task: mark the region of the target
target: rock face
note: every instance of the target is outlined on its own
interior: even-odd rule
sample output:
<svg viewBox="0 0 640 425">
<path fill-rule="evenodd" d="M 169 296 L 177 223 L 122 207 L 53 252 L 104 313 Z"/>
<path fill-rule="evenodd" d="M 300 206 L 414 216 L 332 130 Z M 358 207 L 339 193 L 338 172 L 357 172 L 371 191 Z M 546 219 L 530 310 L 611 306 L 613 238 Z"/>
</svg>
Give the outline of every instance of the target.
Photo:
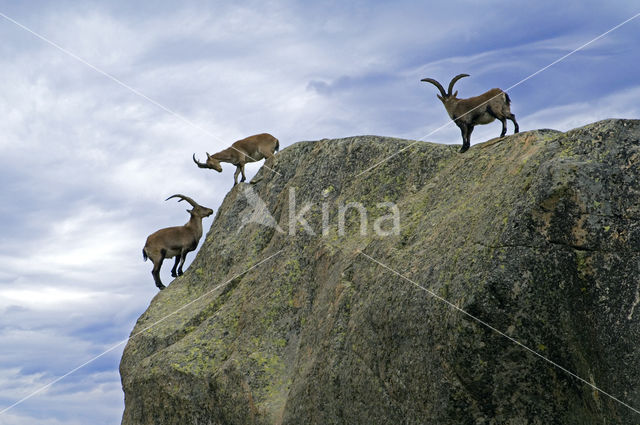
<svg viewBox="0 0 640 425">
<path fill-rule="evenodd" d="M 298 143 L 280 152 L 270 165 L 279 175 L 262 167 L 257 185 L 239 184 L 226 197 L 202 247 L 187 272 L 154 298 L 148 310 L 140 317 L 122 358 L 121 373 L 126 405 L 122 425 L 220 424 L 640 424 L 640 258 L 640 121 L 606 120 L 564 133 L 550 130 L 531 131 L 473 146 L 465 155 L 457 154 L 457 147 L 369 136 Z M 355 204 L 345 214 L 339 206 L 359 202 L 367 215 L 363 227 Z M 403 151 L 363 175 L 358 174 L 404 147 Z"/>
</svg>

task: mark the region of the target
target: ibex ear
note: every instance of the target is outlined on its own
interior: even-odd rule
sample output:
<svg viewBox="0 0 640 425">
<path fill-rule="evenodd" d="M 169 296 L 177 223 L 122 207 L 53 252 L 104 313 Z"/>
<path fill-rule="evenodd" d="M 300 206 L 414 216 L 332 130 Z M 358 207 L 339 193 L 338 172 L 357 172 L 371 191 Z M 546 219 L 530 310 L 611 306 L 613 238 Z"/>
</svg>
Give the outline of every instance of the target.
<svg viewBox="0 0 640 425">
<path fill-rule="evenodd" d="M 442 101 L 444 100 L 442 96 L 437 94 L 437 98 Z"/>
<path fill-rule="evenodd" d="M 458 91 L 457 90 L 454 92 L 452 97 L 455 97 L 453 98 L 457 97 Z"/>
<path fill-rule="evenodd" d="M 211 156 L 207 151 L 206 154 L 208 158 L 211 157 Z"/>
</svg>

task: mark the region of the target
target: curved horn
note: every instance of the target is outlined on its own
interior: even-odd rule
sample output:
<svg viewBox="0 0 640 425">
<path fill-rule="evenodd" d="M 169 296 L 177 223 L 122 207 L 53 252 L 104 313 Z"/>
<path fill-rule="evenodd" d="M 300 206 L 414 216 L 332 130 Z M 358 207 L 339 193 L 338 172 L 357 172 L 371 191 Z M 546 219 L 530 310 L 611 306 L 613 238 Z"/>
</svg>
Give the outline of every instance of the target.
<svg viewBox="0 0 640 425">
<path fill-rule="evenodd" d="M 447 95 L 443 87 L 439 82 L 434 79 L 429 78 L 425 78 L 420 81 L 427 82 L 428 82 L 432 84 L 438 88 L 442 96 L 443 97 L 447 97 Z"/>
<path fill-rule="evenodd" d="M 165 201 L 166 201 L 172 198 L 180 198 L 178 202 L 184 200 L 191 204 L 194 207 L 198 207 L 199 205 L 191 198 L 181 194 L 174 194 L 166 199 Z"/>
<path fill-rule="evenodd" d="M 448 96 L 451 96 L 454 84 L 460 79 L 469 76 L 469 74 L 459 74 L 453 78 L 449 84 L 448 89 Z"/>
<path fill-rule="evenodd" d="M 195 157 L 195 152 L 193 155 L 193 161 L 197 164 L 199 168 L 208 168 L 206 164 L 204 163 L 198 162 L 196 158 Z"/>
</svg>

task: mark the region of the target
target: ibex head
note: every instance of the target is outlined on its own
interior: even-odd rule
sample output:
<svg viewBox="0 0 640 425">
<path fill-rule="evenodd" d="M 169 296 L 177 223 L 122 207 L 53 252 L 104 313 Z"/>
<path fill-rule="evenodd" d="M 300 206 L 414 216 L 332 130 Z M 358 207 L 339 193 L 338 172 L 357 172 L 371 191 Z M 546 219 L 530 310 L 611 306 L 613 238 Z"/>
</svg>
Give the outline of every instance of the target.
<svg viewBox="0 0 640 425">
<path fill-rule="evenodd" d="M 186 210 L 191 214 L 200 218 L 207 217 L 213 214 L 213 210 L 207 207 L 203 207 L 198 204 L 191 198 L 181 194 L 176 194 L 167 198 L 166 200 L 173 198 L 179 198 L 178 202 L 184 200 L 191 204 L 193 208 L 192 210 Z"/>
<path fill-rule="evenodd" d="M 428 82 L 436 86 L 440 92 L 440 95 L 436 95 L 446 106 L 449 100 L 457 100 L 457 96 L 458 92 L 457 91 L 453 93 L 452 92 L 454 84 L 460 79 L 464 77 L 468 77 L 470 74 L 459 74 L 453 78 L 449 84 L 447 93 L 441 84 L 437 81 L 435 79 L 427 78 L 422 79 L 421 81 Z"/>
<path fill-rule="evenodd" d="M 222 168 L 220 162 L 207 152 L 207 159 L 206 163 L 202 163 L 197 161 L 195 157 L 195 152 L 193 155 L 193 161 L 197 164 L 199 168 L 208 168 L 216 170 L 218 172 L 222 172 Z"/>
</svg>

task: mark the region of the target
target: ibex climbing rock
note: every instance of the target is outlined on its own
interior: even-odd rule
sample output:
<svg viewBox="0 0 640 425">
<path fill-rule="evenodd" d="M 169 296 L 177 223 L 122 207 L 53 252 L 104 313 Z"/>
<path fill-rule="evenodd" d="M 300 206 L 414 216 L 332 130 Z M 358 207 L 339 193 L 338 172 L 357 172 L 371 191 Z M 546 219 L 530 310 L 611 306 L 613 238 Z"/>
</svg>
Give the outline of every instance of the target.
<svg viewBox="0 0 640 425">
<path fill-rule="evenodd" d="M 237 167 L 234 176 L 234 187 L 237 183 L 237 178 L 240 173 L 242 174 L 241 183 L 246 180 L 244 168 L 246 163 L 255 162 L 264 158 L 268 159 L 273 157 L 275 153 L 279 150 L 279 141 L 273 136 L 267 133 L 262 133 L 234 142 L 231 147 L 212 155 L 207 152 L 207 159 L 206 163 L 198 162 L 194 152 L 193 161 L 201 168 L 209 168 L 220 172 L 222 171 L 221 162 L 231 163 Z"/>
<path fill-rule="evenodd" d="M 155 232 L 148 237 L 142 251 L 144 261 L 150 258 L 154 265 L 152 273 L 156 286 L 161 290 L 165 288 L 161 281 L 159 273 L 164 259 L 167 258 L 175 257 L 175 263 L 171 271 L 171 276 L 176 277 L 183 274 L 183 267 L 187 253 L 195 250 L 203 233 L 202 223 L 202 219 L 213 214 L 213 210 L 209 208 L 201 206 L 192 199 L 186 196 L 179 194 L 175 194 L 166 199 L 179 198 L 179 202 L 184 200 L 191 204 L 193 209 L 187 211 L 191 216 L 189 221 L 183 226 L 164 228 Z"/>
<path fill-rule="evenodd" d="M 510 112 L 510 99 L 507 93 L 498 88 L 494 88 L 478 96 L 464 99 L 457 99 L 457 91 L 452 94 L 453 86 L 459 79 L 469 76 L 468 74 L 459 74 L 450 81 L 447 93 L 439 82 L 430 78 L 425 78 L 420 81 L 428 82 L 436 86 L 441 94 L 436 96 L 442 101 L 449 116 L 461 130 L 463 142 L 463 145 L 460 151 L 462 153 L 468 150 L 470 146 L 470 137 L 475 125 L 487 124 L 492 122 L 497 118 L 502 124 L 502 131 L 499 137 L 504 137 L 507 131 L 506 122 L 507 119 L 513 122 L 515 127 L 514 134 L 519 132 L 519 127 L 514 115 Z"/>
</svg>

